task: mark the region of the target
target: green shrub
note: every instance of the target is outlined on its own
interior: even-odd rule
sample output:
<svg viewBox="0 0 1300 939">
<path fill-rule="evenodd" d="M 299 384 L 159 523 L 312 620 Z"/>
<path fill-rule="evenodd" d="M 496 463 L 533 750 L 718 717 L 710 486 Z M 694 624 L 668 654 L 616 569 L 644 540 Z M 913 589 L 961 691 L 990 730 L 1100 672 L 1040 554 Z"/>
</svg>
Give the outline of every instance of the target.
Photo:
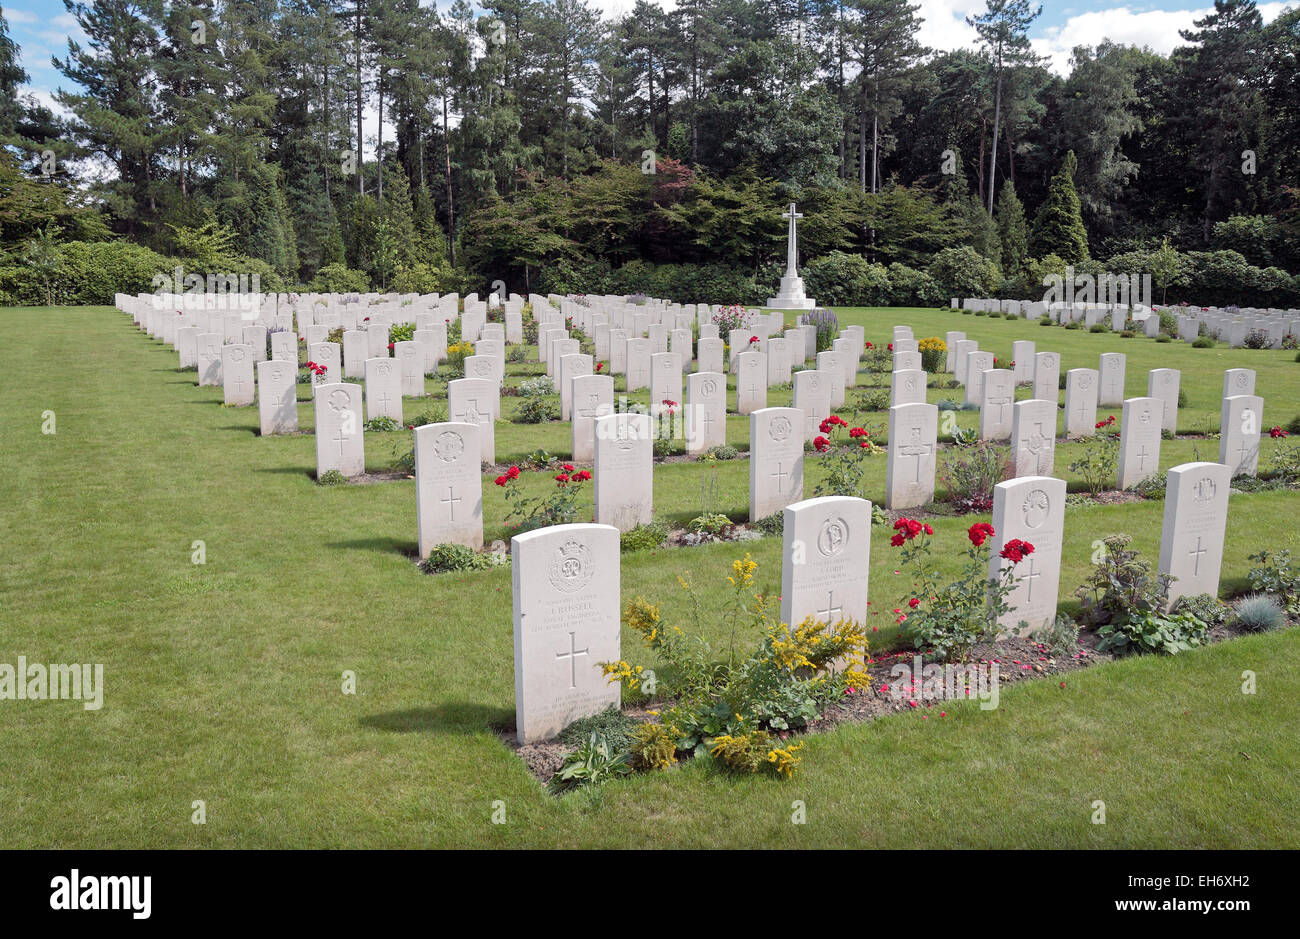
<svg viewBox="0 0 1300 939">
<path fill-rule="evenodd" d="M 478 552 L 468 546 L 460 544 L 440 544 L 434 546 L 420 564 L 421 569 L 426 573 L 433 574 L 437 573 L 482 570 L 494 567 L 497 563 L 492 555 Z"/>
<path fill-rule="evenodd" d="M 1163 610 L 1172 578 L 1168 574 L 1152 572 L 1149 563 L 1129 547 L 1131 536 L 1120 533 L 1105 538 L 1103 556 L 1093 567 L 1088 580 L 1075 591 L 1082 605 L 1081 615 L 1083 622 L 1095 626 L 1122 624 L 1132 618 Z"/>
<path fill-rule="evenodd" d="M 1188 614 L 1212 627 L 1222 625 L 1227 622 L 1229 614 L 1229 608 L 1216 597 L 1209 594 L 1199 594 L 1180 597 L 1173 607 L 1174 612 Z"/>
<path fill-rule="evenodd" d="M 1285 549 L 1275 552 L 1264 550 L 1248 556 L 1249 560 L 1258 562 L 1258 566 L 1249 570 L 1248 576 L 1253 590 L 1277 597 L 1283 601 L 1289 613 L 1300 615 L 1300 567 L 1292 567 L 1290 550 Z"/>
<path fill-rule="evenodd" d="M 317 478 L 317 484 L 321 486 L 332 486 L 343 485 L 348 482 L 347 478 L 338 470 L 329 470 Z"/>
<path fill-rule="evenodd" d="M 618 708 L 611 706 L 599 713 L 578 719 L 566 726 L 559 734 L 557 738 L 560 742 L 573 746 L 581 745 L 594 733 L 601 735 L 616 752 L 628 750 L 633 741 L 634 735 L 641 722 L 625 714 Z"/>
<path fill-rule="evenodd" d="M 327 293 L 361 293 L 369 291 L 369 282 L 365 272 L 349 268 L 341 262 L 324 266 L 318 270 L 307 288 L 310 292 Z"/>
<path fill-rule="evenodd" d="M 944 296 L 986 296 L 992 294 L 1002 279 L 999 265 L 981 255 L 971 246 L 961 246 L 942 250 L 936 254 L 927 271 Z"/>
<path fill-rule="evenodd" d="M 1252 594 L 1236 601 L 1233 610 L 1233 619 L 1236 626 L 1246 631 L 1259 632 L 1275 630 L 1285 625 L 1285 616 L 1280 603 L 1273 597 L 1267 594 Z"/>
<path fill-rule="evenodd" d="M 621 550 L 625 552 L 656 549 L 662 547 L 666 542 L 669 532 L 667 524 L 659 521 L 655 521 L 638 525 L 628 531 L 621 534 L 620 539 Z"/>
<path fill-rule="evenodd" d="M 1123 655 L 1138 653 L 1153 653 L 1174 654 L 1204 644 L 1207 630 L 1206 623 L 1189 614 L 1165 614 L 1152 609 L 1136 612 L 1103 626 L 1098 632 L 1100 639 L 1097 647 L 1099 651 Z"/>
<path fill-rule="evenodd" d="M 1039 639 L 1053 654 L 1061 656 L 1074 654 L 1078 649 L 1079 626 L 1073 618 L 1066 614 L 1057 614 L 1054 621 L 1043 629 Z"/>
<path fill-rule="evenodd" d="M 555 404 L 544 396 L 527 396 L 523 401 L 519 409 L 516 420 L 521 423 L 532 424 L 547 422 L 557 418 L 559 411 Z"/>
<path fill-rule="evenodd" d="M 633 768 L 628 753 L 617 753 L 601 735 L 593 732 L 577 750 L 567 756 L 559 771 L 551 780 L 550 787 L 553 792 L 560 793 L 581 787 L 602 785 L 611 779 L 633 773 Z"/>
<path fill-rule="evenodd" d="M 402 429 L 402 425 L 395 419 L 389 416 L 378 416 L 368 419 L 363 426 L 365 432 L 369 433 L 398 431 Z"/>
</svg>

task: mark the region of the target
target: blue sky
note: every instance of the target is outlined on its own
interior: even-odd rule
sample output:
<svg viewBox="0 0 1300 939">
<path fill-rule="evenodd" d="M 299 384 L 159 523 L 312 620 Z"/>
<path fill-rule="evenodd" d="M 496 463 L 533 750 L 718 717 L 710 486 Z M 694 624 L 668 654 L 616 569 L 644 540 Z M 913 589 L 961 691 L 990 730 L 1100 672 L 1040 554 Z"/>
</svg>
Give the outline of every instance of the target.
<svg viewBox="0 0 1300 939">
<path fill-rule="evenodd" d="M 1143 3 L 1118 3 L 1113 0 L 1076 0 L 1064 3 L 1043 2 L 1043 11 L 1030 33 L 1038 52 L 1049 57 L 1053 68 L 1062 73 L 1067 72 L 1070 49 L 1078 45 L 1095 45 L 1105 38 L 1149 47 L 1165 54 L 1179 43 L 1178 31 L 1206 13 L 1213 4 L 1171 0 Z M 22 63 L 32 78 L 26 89 L 48 103 L 52 91 L 67 81 L 50 65 L 51 55 L 65 56 L 68 37 L 78 29 L 60 0 L 0 0 L 0 8 L 8 21 L 12 38 L 21 46 Z M 964 17 L 984 10 L 984 0 L 918 0 L 924 20 L 918 38 L 929 47 L 945 50 L 973 45 L 973 32 L 965 24 Z M 634 0 L 592 0 L 609 17 L 627 11 Z M 1266 20 L 1271 20 L 1290 3 L 1265 2 L 1258 5 Z M 660 0 L 665 7 L 672 8 L 674 0 Z"/>
</svg>

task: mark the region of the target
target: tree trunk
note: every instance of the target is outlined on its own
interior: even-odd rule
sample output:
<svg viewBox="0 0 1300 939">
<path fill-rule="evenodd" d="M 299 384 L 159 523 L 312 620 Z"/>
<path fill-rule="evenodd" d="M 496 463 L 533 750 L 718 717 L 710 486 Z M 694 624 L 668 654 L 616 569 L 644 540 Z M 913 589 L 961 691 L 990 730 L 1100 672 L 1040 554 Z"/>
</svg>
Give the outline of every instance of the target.
<svg viewBox="0 0 1300 939">
<path fill-rule="evenodd" d="M 446 89 L 444 86 L 442 98 L 442 125 L 444 136 L 444 143 L 446 182 L 448 207 L 448 250 L 450 267 L 456 266 L 454 236 L 454 194 L 452 180 L 447 112 L 447 98 Z"/>
</svg>

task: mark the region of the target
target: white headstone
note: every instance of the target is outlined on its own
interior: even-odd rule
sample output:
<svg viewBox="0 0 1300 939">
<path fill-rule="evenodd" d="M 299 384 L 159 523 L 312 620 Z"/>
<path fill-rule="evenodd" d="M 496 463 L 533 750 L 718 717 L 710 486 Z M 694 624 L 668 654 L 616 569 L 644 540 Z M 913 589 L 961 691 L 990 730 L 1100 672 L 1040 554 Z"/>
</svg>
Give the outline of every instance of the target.
<svg viewBox="0 0 1300 939">
<path fill-rule="evenodd" d="M 332 470 L 336 470 L 346 477 L 361 475 L 365 472 L 364 445 L 362 414 L 362 387 L 354 383 L 336 382 L 317 385 L 313 390 L 315 422 L 314 430 L 317 465 L 317 478 Z"/>
<path fill-rule="evenodd" d="M 440 544 L 461 544 L 477 550 L 483 545 L 482 510 L 482 479 L 479 456 L 478 425 L 453 422 L 423 424 L 414 430 L 417 523 L 420 558 L 426 558 L 434 547 Z"/>
<path fill-rule="evenodd" d="M 594 499 L 596 521 L 626 531 L 653 520 L 653 424 L 649 414 L 621 413 L 597 418 L 595 423 Z"/>
<path fill-rule="evenodd" d="M 1206 594 L 1217 597 L 1223 553 L 1232 469 L 1223 463 L 1193 462 L 1172 467 L 1168 472 L 1158 571 L 1175 576 L 1169 592 L 1169 603 L 1183 596 Z"/>
<path fill-rule="evenodd" d="M 802 501 L 788 506 L 784 510 L 781 618 L 793 628 L 808 618 L 834 624 L 847 620 L 866 623 L 872 509 L 870 501 L 852 497 L 829 496 Z"/>
<path fill-rule="evenodd" d="M 1219 461 L 1230 468 L 1232 477 L 1243 475 L 1253 476 L 1257 473 L 1262 427 L 1263 398 L 1255 395 L 1234 395 L 1222 399 L 1220 433 Z"/>
<path fill-rule="evenodd" d="M 1054 454 L 1058 407 L 1053 400 L 1030 399 L 1015 403 L 1011 439 L 1014 477 L 1039 476 L 1052 476 L 1054 472 Z"/>
<path fill-rule="evenodd" d="M 749 520 L 753 522 L 766 517 L 803 498 L 804 432 L 804 414 L 796 408 L 776 407 L 756 410 L 750 413 Z"/>
<path fill-rule="evenodd" d="M 998 483 L 994 488 L 992 523 L 995 533 L 991 538 L 989 572 L 990 580 L 998 579 L 1005 568 L 1013 568 L 1015 575 L 1014 586 L 1007 599 L 1010 610 L 998 619 L 1000 633 L 1014 633 L 1023 620 L 1031 634 L 1056 621 L 1065 515 L 1066 485 L 1064 480 L 1049 477 L 1029 476 Z M 1013 538 L 1032 544 L 1034 550 L 1017 564 L 999 555 Z"/>
<path fill-rule="evenodd" d="M 448 405 L 451 421 L 476 425 L 479 429 L 480 460 L 484 463 L 495 463 L 495 441 L 493 417 L 494 409 L 499 406 L 499 392 L 494 382 L 487 379 L 468 378 L 452 380 L 448 385 Z"/>
<path fill-rule="evenodd" d="M 298 430 L 296 394 L 297 388 L 296 384 L 297 368 L 291 363 L 275 360 L 257 363 L 257 397 L 259 412 L 260 432 L 262 436 L 293 433 Z"/>
<path fill-rule="evenodd" d="M 620 660 L 620 542 L 618 529 L 602 524 L 572 524 L 549 527 L 514 537 L 511 541 L 517 738 L 521 745 L 553 737 L 575 720 L 620 705 L 620 683 L 607 681 L 598 663 Z"/>
<path fill-rule="evenodd" d="M 886 508 L 899 509 L 928 505 L 934 498 L 937 450 L 938 407 L 920 402 L 892 406 L 889 411 L 889 434 L 886 476 Z"/>
</svg>

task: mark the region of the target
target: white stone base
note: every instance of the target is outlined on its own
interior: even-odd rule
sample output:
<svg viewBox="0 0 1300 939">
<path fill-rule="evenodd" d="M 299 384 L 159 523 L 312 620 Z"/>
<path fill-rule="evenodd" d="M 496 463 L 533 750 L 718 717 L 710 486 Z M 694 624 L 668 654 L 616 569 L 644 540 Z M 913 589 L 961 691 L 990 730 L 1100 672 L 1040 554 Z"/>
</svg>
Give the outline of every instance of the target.
<svg viewBox="0 0 1300 939">
<path fill-rule="evenodd" d="M 806 297 L 802 278 L 795 276 L 786 275 L 782 277 L 778 295 L 768 300 L 766 305 L 767 309 L 794 310 L 809 310 L 815 308 L 816 304 L 814 299 Z"/>
</svg>

